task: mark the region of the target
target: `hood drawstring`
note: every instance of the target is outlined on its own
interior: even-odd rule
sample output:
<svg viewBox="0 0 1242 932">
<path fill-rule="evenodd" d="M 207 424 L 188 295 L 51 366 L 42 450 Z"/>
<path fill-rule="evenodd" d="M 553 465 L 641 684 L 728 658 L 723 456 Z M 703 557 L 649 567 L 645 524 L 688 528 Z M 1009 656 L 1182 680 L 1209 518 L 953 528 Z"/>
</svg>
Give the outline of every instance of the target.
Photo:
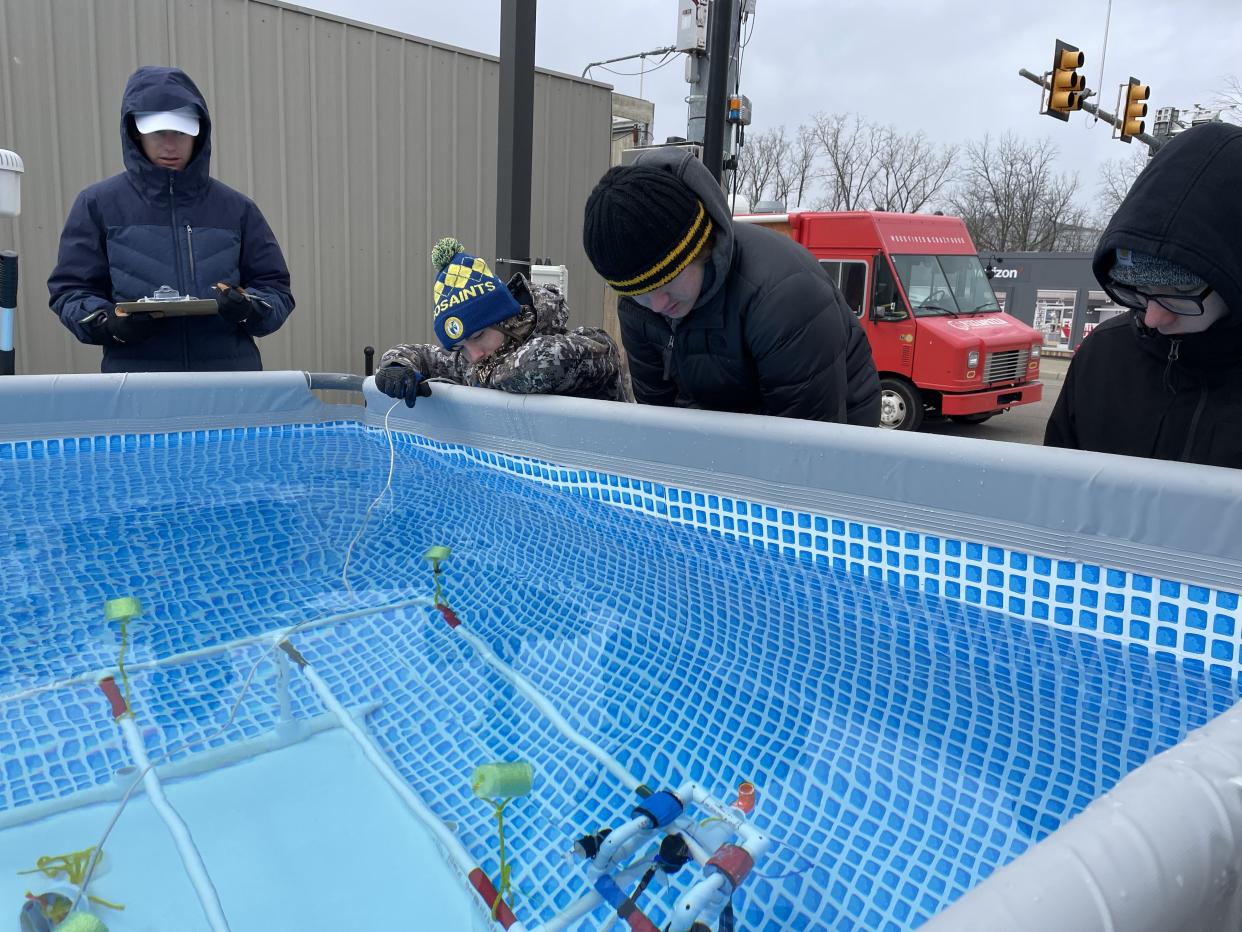
<svg viewBox="0 0 1242 932">
<path fill-rule="evenodd" d="M 1163 382 L 1164 386 L 1169 393 L 1176 394 L 1177 389 L 1173 383 L 1173 366 L 1178 362 L 1180 351 L 1181 339 L 1176 337 L 1171 340 L 1166 366 L 1164 372 Z"/>
<path fill-rule="evenodd" d="M 1208 387 L 1202 378 L 1191 380 L 1198 382 L 1199 394 L 1195 410 L 1188 427 L 1184 446 L 1179 457 L 1180 461 L 1188 461 L 1193 448 L 1199 424 L 1207 403 L 1208 393 Z M 1180 354 L 1181 338 L 1175 337 L 1171 339 L 1163 380 L 1166 390 L 1171 394 L 1177 394 L 1177 387 L 1174 383 L 1173 367 L 1179 362 Z"/>
</svg>

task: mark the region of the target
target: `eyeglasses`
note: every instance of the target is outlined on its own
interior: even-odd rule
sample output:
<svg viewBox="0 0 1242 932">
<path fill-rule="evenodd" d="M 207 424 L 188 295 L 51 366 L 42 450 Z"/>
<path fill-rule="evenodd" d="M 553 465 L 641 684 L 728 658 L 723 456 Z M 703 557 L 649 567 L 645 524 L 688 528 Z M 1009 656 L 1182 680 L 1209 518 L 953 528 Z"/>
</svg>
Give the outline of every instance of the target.
<svg viewBox="0 0 1242 932">
<path fill-rule="evenodd" d="M 1204 300 L 1214 292 L 1212 286 L 1207 286 L 1199 292 L 1192 294 L 1172 292 L 1160 293 L 1150 293 L 1113 281 L 1104 284 L 1104 290 L 1117 304 L 1136 310 L 1145 310 L 1149 302 L 1153 301 L 1171 313 L 1182 316 L 1200 316 L 1205 312 Z"/>
</svg>

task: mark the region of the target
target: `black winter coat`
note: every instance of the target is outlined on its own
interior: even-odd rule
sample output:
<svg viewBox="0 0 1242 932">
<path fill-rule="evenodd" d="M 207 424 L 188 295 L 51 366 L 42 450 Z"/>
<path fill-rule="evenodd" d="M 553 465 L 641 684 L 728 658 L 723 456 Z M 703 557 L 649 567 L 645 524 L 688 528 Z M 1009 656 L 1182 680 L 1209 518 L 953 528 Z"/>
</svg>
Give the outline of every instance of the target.
<svg viewBox="0 0 1242 932">
<path fill-rule="evenodd" d="M 1142 311 L 1115 318 L 1094 329 L 1075 355 L 1045 433 L 1045 445 L 1238 468 L 1242 468 L 1242 239 L 1237 230 L 1242 212 L 1242 127 L 1208 123 L 1182 133 L 1160 151 L 1137 180 L 1101 238 L 1092 266 L 1098 280 L 1106 281 L 1118 246 L 1152 254 L 1184 266 L 1208 282 L 1221 296 L 1231 313 L 1201 333 L 1170 337 L 1142 326 Z"/>
<path fill-rule="evenodd" d="M 716 240 L 703 291 L 691 312 L 673 327 L 667 319 L 626 298 L 620 299 L 618 311 L 636 401 L 647 404 L 674 405 L 874 426 L 880 421 L 880 386 L 866 335 L 839 292 L 811 254 L 791 240 L 763 227 L 733 223 L 723 192 L 702 163 L 686 152 L 660 149 L 643 156 L 640 164 L 672 171 L 701 197 L 714 223 Z"/>
</svg>

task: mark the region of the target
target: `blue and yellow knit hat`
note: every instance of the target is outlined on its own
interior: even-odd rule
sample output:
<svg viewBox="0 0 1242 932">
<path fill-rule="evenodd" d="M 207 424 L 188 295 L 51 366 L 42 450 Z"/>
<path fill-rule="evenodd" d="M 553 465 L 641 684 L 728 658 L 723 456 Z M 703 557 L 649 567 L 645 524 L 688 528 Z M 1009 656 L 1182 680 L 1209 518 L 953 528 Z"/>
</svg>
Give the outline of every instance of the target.
<svg viewBox="0 0 1242 932">
<path fill-rule="evenodd" d="M 433 323 L 436 336 L 446 349 L 452 349 L 473 334 L 519 313 L 521 308 L 504 283 L 495 277 L 483 259 L 466 253 L 462 244 L 454 238 L 444 238 L 439 241 L 431 252 L 431 262 L 438 272 L 433 289 Z"/>
</svg>

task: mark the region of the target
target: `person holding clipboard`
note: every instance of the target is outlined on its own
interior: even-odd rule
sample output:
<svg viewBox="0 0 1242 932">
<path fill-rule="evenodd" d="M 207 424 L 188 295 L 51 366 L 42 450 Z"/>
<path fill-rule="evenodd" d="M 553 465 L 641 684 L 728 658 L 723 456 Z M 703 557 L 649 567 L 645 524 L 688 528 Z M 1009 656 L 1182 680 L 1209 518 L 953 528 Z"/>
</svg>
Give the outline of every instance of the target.
<svg viewBox="0 0 1242 932">
<path fill-rule="evenodd" d="M 210 176 L 211 122 L 205 100 L 190 77 L 177 68 L 143 66 L 130 76 L 123 95 L 120 131 L 125 171 L 83 190 L 73 204 L 60 241 L 58 263 L 48 281 L 51 307 L 80 342 L 103 346 L 102 372 L 258 370 L 263 367 L 255 339 L 278 330 L 294 307 L 289 274 L 280 246 L 255 202 Z"/>
</svg>

